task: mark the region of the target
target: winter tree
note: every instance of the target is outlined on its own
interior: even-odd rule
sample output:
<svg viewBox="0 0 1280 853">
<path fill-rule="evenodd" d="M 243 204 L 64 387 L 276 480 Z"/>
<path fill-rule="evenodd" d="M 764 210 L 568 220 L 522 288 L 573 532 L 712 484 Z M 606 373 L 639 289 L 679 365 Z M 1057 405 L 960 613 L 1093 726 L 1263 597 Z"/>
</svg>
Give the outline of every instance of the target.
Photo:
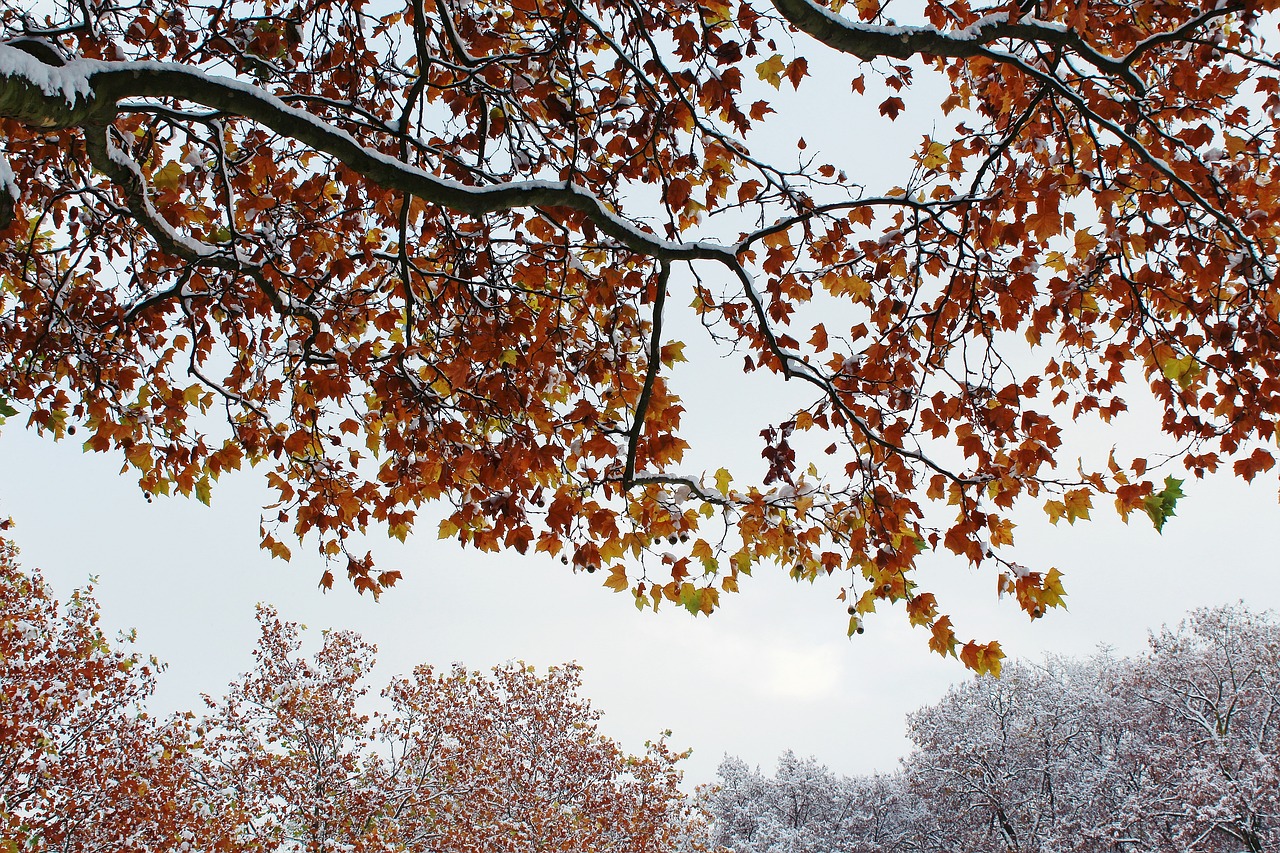
<svg viewBox="0 0 1280 853">
<path fill-rule="evenodd" d="M 182 844 L 200 843 L 202 849 L 223 849 L 228 837 L 219 826 L 236 823 L 235 803 L 215 821 L 212 802 L 198 782 L 199 773 L 187 750 L 192 734 L 185 718 L 159 721 L 146 715 L 143 707 L 153 688 L 157 664 L 138 654 L 114 649 L 98 625 L 98 608 L 90 587 L 77 592 L 61 607 L 40 574 L 23 572 L 17 561 L 17 551 L 6 534 L 8 521 L 0 523 L 0 849 L 19 851 L 118 851 L 124 849 L 183 849 Z"/>
<path fill-rule="evenodd" d="M 982 677 L 953 689 L 944 698 L 908 717 L 908 733 L 915 747 L 895 775 L 840 778 L 817 762 L 785 755 L 772 779 L 731 758 L 721 765 L 719 784 L 703 794 L 718 844 L 743 853 L 796 853 L 809 850 L 1037 853 L 1093 853 L 1097 851 L 1219 853 L 1273 850 L 1280 844 L 1280 737 L 1276 703 L 1280 693 L 1280 628 L 1273 617 L 1237 605 L 1195 611 L 1183 625 L 1153 634 L 1148 655 L 1125 659 L 1104 651 L 1084 660 L 1050 659 L 1043 663 L 1007 665 L 1001 678 Z"/>
</svg>

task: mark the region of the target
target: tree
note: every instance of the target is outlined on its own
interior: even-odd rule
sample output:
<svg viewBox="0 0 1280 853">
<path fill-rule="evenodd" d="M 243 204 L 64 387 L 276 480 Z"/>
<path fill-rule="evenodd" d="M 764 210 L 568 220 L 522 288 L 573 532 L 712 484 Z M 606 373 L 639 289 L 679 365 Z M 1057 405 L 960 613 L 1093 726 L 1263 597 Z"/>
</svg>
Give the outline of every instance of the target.
<svg viewBox="0 0 1280 853">
<path fill-rule="evenodd" d="M 679 789 L 682 775 L 677 766 L 685 754 L 672 751 L 662 739 L 648 743 L 645 755 L 629 756 L 597 730 L 599 716 L 579 694 L 581 674 L 576 666 L 553 668 L 542 676 L 531 667 L 516 664 L 499 667 L 484 675 L 455 665 L 450 672 L 440 674 L 420 666 L 410 678 L 395 680 L 386 692 L 395 711 L 380 736 L 392 756 L 391 781 L 403 793 L 397 807 L 399 829 L 406 841 L 430 839 L 437 849 L 468 851 L 580 850 L 659 853 L 703 849 L 701 818 Z"/>
<path fill-rule="evenodd" d="M 744 853 L 748 851 L 776 851 L 790 853 L 805 853 L 845 849 L 840 842 L 851 835 L 850 826 L 861 804 L 848 780 L 838 778 L 813 758 L 800 759 L 789 751 L 780 757 L 774 778 L 766 778 L 757 770 L 753 771 L 738 759 L 726 757 L 718 769 L 720 780 L 708 797 L 708 809 L 714 821 L 716 842 L 719 847 Z"/>
<path fill-rule="evenodd" d="M 157 664 L 139 655 L 113 650 L 98 626 L 98 608 L 90 587 L 75 593 L 65 607 L 60 607 L 41 575 L 23 573 L 17 562 L 17 550 L 3 533 L 10 525 L 0 521 L 0 851 L 118 851 L 124 849 L 229 850 L 231 842 L 218 823 L 235 814 L 235 805 L 215 819 L 188 750 L 190 731 L 183 717 L 161 722 L 146 715 L 142 707 L 153 688 Z"/>
<path fill-rule="evenodd" d="M 716 842 L 743 853 L 782 853 L 786 851 L 1018 851 L 1155 853 L 1174 849 L 1207 853 L 1274 850 L 1280 842 L 1280 734 L 1276 715 L 1280 686 L 1280 640 L 1274 615 L 1236 605 L 1195 611 L 1183 625 L 1153 634 L 1149 654 L 1124 660 L 1104 651 L 1083 660 L 1049 659 L 1040 665 L 1014 664 L 998 679 L 983 677 L 959 686 L 907 719 L 913 750 L 894 775 L 839 779 L 812 759 L 802 763 L 785 754 L 773 779 L 731 758 L 720 765 L 720 783 L 704 794 Z"/>
<path fill-rule="evenodd" d="M 1132 786 L 1116 817 L 1128 822 L 1127 833 L 1144 839 L 1146 849 L 1166 849 L 1171 845 L 1188 850 L 1263 851 L 1280 845 L 1280 655 L 1280 630 L 1271 614 L 1257 614 L 1239 606 L 1197 610 L 1175 630 L 1167 628 L 1151 637 L 1151 651 L 1143 666 L 1137 667 L 1126 691 L 1134 711 L 1133 724 L 1154 734 L 1144 743 L 1141 784 Z"/>
<path fill-rule="evenodd" d="M 641 755 L 630 755 L 598 731 L 599 714 L 578 696 L 581 672 L 571 665 L 539 673 L 525 665 L 505 664 L 488 676 L 456 667 L 445 676 L 421 666 L 411 678 L 394 680 L 384 693 L 386 710 L 372 715 L 360 709 L 375 650 L 352 632 L 328 632 L 315 655 L 302 656 L 299 627 L 264 607 L 258 612 L 262 631 L 253 668 L 199 716 L 189 712 L 158 721 L 144 711 L 157 672 L 155 662 L 113 649 L 97 627 L 98 607 L 89 589 L 78 593 L 61 609 L 39 575 L 22 572 L 11 543 L 0 540 L 0 852 L 41 851 L 198 850 L 262 853 L 266 851 L 519 850 L 680 853 L 706 849 L 703 816 L 681 791 L 680 754 L 658 739 Z"/>
<path fill-rule="evenodd" d="M 239 834 L 260 849 L 314 851 L 411 849 L 459 851 L 679 851 L 699 848 L 702 821 L 680 790 L 679 755 L 658 740 L 641 756 L 631 756 L 597 730 L 598 713 L 579 697 L 580 669 L 572 666 L 551 669 L 544 675 L 522 664 L 508 664 L 481 675 L 457 665 L 446 675 L 421 666 L 408 678 L 395 678 L 382 695 L 390 709 L 372 716 L 359 710 L 375 650 L 352 632 L 326 632 L 320 650 L 310 658 L 302 656 L 299 626 L 262 607 L 255 670 L 241 678 L 203 721 L 201 750 L 210 787 L 223 792 L 250 817 Z"/>
<path fill-rule="evenodd" d="M 739 759 L 727 756 L 718 769 L 719 782 L 700 791 L 712 828 L 712 837 L 717 848 L 742 853 L 792 853 L 918 849 L 910 843 L 911 830 L 903 819 L 902 776 L 838 777 L 814 758 L 800 759 L 788 752 L 779 758 L 777 769 L 772 779 L 748 767 Z"/>
<path fill-rule="evenodd" d="M 1008 669 L 999 680 L 987 678 L 952 690 L 944 699 L 909 716 L 908 732 L 916 747 L 903 767 L 914 796 L 924 807 L 927 830 L 940 848 L 1011 851 L 1088 851 L 1113 848 L 1116 838 L 1101 828 L 1111 826 L 1119 775 L 1116 770 L 1120 745 L 1128 746 L 1136 729 L 1112 688 L 1127 672 L 1126 665 L 1103 654 L 1085 661 L 1049 660 L 1042 666 L 1019 665 Z"/>
<path fill-rule="evenodd" d="M 1045 0 L 1022 4 L 927 0 L 917 21 L 895 21 L 877 0 L 744 0 L 439 0 L 386 8 L 334 0 L 15 4 L 1 3 L 0 98 L 6 165 L 0 168 L 2 409 L 59 438 L 83 430 L 86 450 L 121 453 L 148 494 L 191 493 L 208 502 L 214 479 L 246 462 L 263 465 L 277 497 L 261 536 L 272 555 L 289 558 L 282 530 L 313 541 L 362 590 L 378 592 L 398 579 L 348 543 L 372 524 L 404 538 L 428 505 L 445 506 L 440 535 L 480 549 L 546 552 L 655 608 L 665 600 L 708 614 L 759 561 L 774 561 L 795 577 L 844 576 L 852 634 L 879 602 L 903 602 L 934 648 L 983 673 L 999 669 L 999 644 L 964 642 L 913 572 L 923 551 L 942 549 L 995 567 L 1000 587 L 1034 619 L 1062 601 L 1060 573 L 1013 562 L 1011 510 L 1041 500 L 1052 522 L 1086 520 L 1101 499 L 1162 526 L 1174 513 L 1182 482 L 1158 464 L 1173 459 L 1198 476 L 1226 465 L 1247 480 L 1270 468 L 1278 415 L 1274 158 L 1280 81 L 1262 40 L 1272 0 Z M 682 405 L 669 381 L 685 350 L 669 329 L 694 324 L 745 366 L 807 387 L 809 404 L 779 409 L 760 435 L 765 471 L 752 481 L 683 468 Z M 889 180 L 804 150 L 795 165 L 752 152 L 782 99 L 832 82 L 807 78 L 813 54 L 836 55 L 873 124 L 925 109 L 912 85 L 934 77 L 946 86 L 932 131 Z M 1172 454 L 1062 465 L 1063 432 L 1076 422 L 1109 421 L 1147 388 L 1160 404 Z"/>
</svg>

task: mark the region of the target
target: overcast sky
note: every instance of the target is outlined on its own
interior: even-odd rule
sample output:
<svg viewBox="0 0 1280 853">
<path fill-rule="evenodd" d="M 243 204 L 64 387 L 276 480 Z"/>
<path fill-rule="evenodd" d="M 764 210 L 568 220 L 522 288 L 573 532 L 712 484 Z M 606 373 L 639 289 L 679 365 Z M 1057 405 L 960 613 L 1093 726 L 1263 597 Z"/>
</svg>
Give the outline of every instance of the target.
<svg viewBox="0 0 1280 853">
<path fill-rule="evenodd" d="M 435 539 L 434 524 L 426 520 L 405 547 L 377 537 L 372 545 L 381 567 L 403 569 L 405 579 L 377 603 L 338 583 L 328 595 L 315 588 L 324 565 L 306 548 L 296 548 L 293 564 L 272 560 L 257 548 L 259 509 L 268 496 L 254 470 L 225 475 L 209 508 L 182 498 L 146 503 L 117 456 L 84 455 L 74 440 L 57 443 L 22 430 L 20 416 L 0 429 L 0 514 L 13 517 L 25 565 L 42 569 L 62 599 L 94 573 L 108 630 L 137 627 L 140 648 L 169 662 L 155 706 L 162 711 L 197 707 L 199 693 L 220 693 L 231 678 L 251 665 L 254 602 L 268 602 L 313 629 L 354 628 L 380 648 L 375 686 L 421 662 L 482 668 L 515 658 L 542 666 L 577 660 L 585 669 L 585 692 L 605 714 L 604 730 L 633 750 L 666 728 L 677 746 L 695 749 L 687 771 L 691 782 L 710 781 L 726 752 L 767 768 L 786 749 L 817 757 L 840 773 L 892 770 L 905 751 L 904 717 L 967 676 L 960 663 L 928 653 L 926 631 L 910 629 L 900 609 L 870 618 L 866 634 L 848 640 L 838 580 L 798 585 L 766 565 L 712 618 L 694 618 L 678 608 L 638 613 L 629 595 L 608 592 L 597 575 L 573 575 L 557 562 L 514 554 L 480 555 Z M 1252 487 L 1221 478 L 1186 483 L 1187 496 L 1161 536 L 1143 516 L 1125 526 L 1104 506 L 1093 523 L 1053 528 L 1035 505 L 1020 518 L 1013 558 L 1035 569 L 1059 568 L 1065 573 L 1069 607 L 1033 624 L 1010 602 L 996 602 L 994 570 L 975 571 L 947 552 L 925 557 L 921 586 L 936 592 L 963 636 L 1001 640 L 1010 656 L 1035 659 L 1045 653 L 1084 654 L 1104 643 L 1125 654 L 1141 652 L 1148 629 L 1179 620 L 1189 608 L 1243 600 L 1256 609 L 1280 608 L 1280 513 L 1275 475 L 1263 475 Z M 786 411 L 788 389 L 773 377 L 739 377 L 740 357 L 718 362 L 674 319 L 670 324 L 689 341 L 691 362 L 673 382 L 689 408 L 690 470 L 759 467 L 759 426 Z M 804 122 L 820 109 L 837 162 L 856 161 L 864 175 L 882 173 L 888 152 L 909 152 L 933 126 L 931 117 L 910 111 L 897 123 L 859 123 L 837 100 L 847 96 L 850 63 L 825 71 L 815 58 L 813 70 L 831 80 L 830 90 L 811 86 L 813 101 L 777 115 L 778 149 L 794 151 L 795 128 L 803 127 L 813 151 L 822 130 Z M 1111 431 L 1090 421 L 1068 431 L 1076 452 L 1104 457 L 1113 444 L 1121 460 L 1148 454 L 1153 416 L 1139 389 L 1126 396 L 1136 413 Z M 688 281 L 676 275 L 671 306 L 688 306 Z"/>
<path fill-rule="evenodd" d="M 107 630 L 137 627 L 140 647 L 170 663 L 156 700 L 160 711 L 195 707 L 200 693 L 219 693 L 233 676 L 251 666 L 254 602 L 269 602 L 312 629 L 352 627 L 380 647 L 375 685 L 422 662 L 488 667 L 513 658 L 543 666 L 575 660 L 585 668 L 585 692 L 605 714 L 604 730 L 633 750 L 668 727 L 676 745 L 696 750 L 687 767 L 690 782 L 709 781 L 726 752 L 769 768 L 784 749 L 815 755 L 841 773 L 891 770 L 905 751 L 904 716 L 967 676 L 959 663 L 927 652 L 925 630 L 910 630 L 900 609 L 872 617 L 865 635 L 846 640 L 837 581 L 797 585 L 766 565 L 715 616 L 693 618 L 680 609 L 638 613 L 629 597 L 603 589 L 597 576 L 569 574 L 558 562 L 512 554 L 480 555 L 436 539 L 430 523 L 404 547 L 392 541 L 374 546 L 383 566 L 403 568 L 405 580 L 376 603 L 339 584 L 327 595 L 316 589 L 321 560 L 297 547 L 293 564 L 272 560 L 257 548 L 258 509 L 267 496 L 254 470 L 224 476 L 209 509 L 192 500 L 162 499 L 147 505 L 116 457 L 83 454 L 75 442 L 40 439 L 11 420 L 0 436 L 0 513 L 13 516 L 25 566 L 41 568 L 62 598 L 95 573 Z M 1280 522 L 1274 478 L 1262 477 L 1252 488 L 1224 479 L 1188 483 L 1177 515 L 1158 536 L 1144 516 L 1122 526 L 1110 511 L 1095 512 L 1096 522 L 1053 529 L 1037 510 L 1018 527 L 1017 560 L 1039 568 L 1058 566 L 1067 576 L 1069 609 L 1032 624 L 1009 602 L 996 603 L 993 571 L 974 571 L 948 553 L 928 556 L 922 585 L 937 592 L 964 634 L 1000 639 L 1012 657 L 1087 653 L 1103 643 L 1125 654 L 1142 650 L 1148 629 L 1179 620 L 1188 608 L 1243 599 L 1254 608 L 1280 608 Z"/>
</svg>

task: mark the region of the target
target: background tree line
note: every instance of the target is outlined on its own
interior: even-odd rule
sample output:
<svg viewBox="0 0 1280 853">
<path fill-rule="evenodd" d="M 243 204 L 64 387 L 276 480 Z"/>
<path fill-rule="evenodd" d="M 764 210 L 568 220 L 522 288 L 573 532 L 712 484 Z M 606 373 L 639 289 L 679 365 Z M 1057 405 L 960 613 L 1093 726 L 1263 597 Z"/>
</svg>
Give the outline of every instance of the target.
<svg viewBox="0 0 1280 853">
<path fill-rule="evenodd" d="M 732 850 L 741 853 L 833 853 L 837 851 L 1264 851 L 1280 844 L 1280 625 L 1240 605 L 1195 611 L 1183 625 L 1154 634 L 1147 654 L 1125 659 L 1104 650 L 1089 658 L 1008 665 L 1002 677 L 968 681 L 906 721 L 915 748 L 896 773 L 842 778 L 814 760 L 784 754 L 773 777 L 728 757 L 717 781 L 692 798 L 681 788 L 680 758 L 661 738 L 634 756 L 600 733 L 574 665 L 546 671 L 511 663 L 487 673 L 424 667 L 388 683 L 370 712 L 367 682 L 376 650 L 351 631 L 325 632 L 317 652 L 303 655 L 299 627 L 264 606 L 253 668 L 200 711 L 159 718 L 145 708 L 161 665 L 129 650 L 129 635 L 112 644 L 101 630 L 92 590 L 77 592 L 61 607 L 39 574 L 22 571 L 12 544 L 0 537 L 0 851 L 354 851 L 649 851 Z"/>
<path fill-rule="evenodd" d="M 0 535 L 0 852 L 163 851 L 177 853 L 224 851 L 484 851 L 669 851 L 686 849 L 706 833 L 692 801 L 679 789 L 681 756 L 656 739 L 639 755 L 628 754 L 597 730 L 598 713 L 579 694 L 580 670 L 572 665 L 541 672 L 517 663 L 478 673 L 457 665 L 443 673 L 424 666 L 387 684 L 374 712 L 365 711 L 374 648 L 351 631 L 325 631 L 318 652 L 304 656 L 298 627 L 267 607 L 259 608 L 260 637 L 251 671 L 238 678 L 221 698 L 205 697 L 205 709 L 164 717 L 152 716 L 145 707 L 161 665 L 128 649 L 132 636 L 112 644 L 98 625 L 99 611 L 91 589 L 77 592 L 61 607 L 40 575 L 19 568 L 15 548 Z"/>
<path fill-rule="evenodd" d="M 1009 664 L 1001 678 L 982 677 L 965 683 L 907 719 L 913 750 L 897 773 L 847 777 L 835 774 L 818 761 L 784 753 L 771 777 L 733 757 L 721 764 L 719 785 L 706 796 L 718 844 L 742 853 L 805 853 L 893 851 L 1260 851 L 1280 848 L 1280 630 L 1271 614 L 1258 614 L 1240 605 L 1195 611 L 1183 625 L 1153 634 L 1146 654 L 1124 659 L 1104 650 L 1086 659 L 1051 658 L 1040 664 Z"/>
</svg>

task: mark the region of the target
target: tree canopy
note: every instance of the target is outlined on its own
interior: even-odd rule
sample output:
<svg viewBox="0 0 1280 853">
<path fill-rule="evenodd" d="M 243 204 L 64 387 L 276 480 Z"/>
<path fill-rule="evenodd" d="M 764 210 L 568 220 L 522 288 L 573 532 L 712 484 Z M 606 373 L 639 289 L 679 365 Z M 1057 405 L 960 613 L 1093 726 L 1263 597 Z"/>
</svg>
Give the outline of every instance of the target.
<svg viewBox="0 0 1280 853">
<path fill-rule="evenodd" d="M 148 494 L 190 493 L 205 501 L 222 472 L 257 463 L 278 496 L 261 531 L 264 548 L 287 559 L 289 539 L 310 539 L 357 588 L 377 593 L 399 577 L 350 544 L 371 526 L 403 539 L 430 505 L 441 506 L 440 535 L 480 549 L 546 552 L 655 608 L 667 600 L 707 614 L 759 563 L 775 562 L 797 579 L 841 575 L 853 634 L 880 602 L 902 602 L 933 648 L 983 672 L 999 669 L 999 644 L 964 641 L 915 573 L 922 553 L 946 550 L 994 569 L 998 587 L 1034 619 L 1063 600 L 1060 573 L 1012 559 L 1014 507 L 1040 503 L 1053 522 L 1087 519 L 1099 501 L 1164 525 L 1182 492 L 1175 474 L 1229 468 L 1247 480 L 1272 467 L 1280 399 L 1276 276 L 1278 67 L 1264 43 L 1276 4 L 1270 0 L 1036 0 L 990 4 L 932 0 L 901 10 L 879 0 L 410 0 L 406 3 L 257 0 L 3 3 L 0 54 L 0 413 L 126 459 Z M 778 407 L 760 436 L 762 472 L 685 468 L 684 405 L 671 386 L 686 348 L 670 329 L 697 334 L 751 371 L 808 388 L 808 404 Z M 924 109 L 937 118 L 895 175 L 862 169 L 859 155 L 809 151 L 800 127 L 770 123 L 788 100 L 837 92 L 860 106 L 864 133 Z M 1063 452 L 1063 431 L 1116 417 L 1134 394 L 1155 396 L 1172 454 L 1079 461 Z M 769 139 L 795 137 L 798 153 L 765 157 Z"/>
<path fill-rule="evenodd" d="M 599 715 L 580 694 L 581 676 L 577 666 L 553 667 L 544 673 L 514 662 L 481 674 L 456 665 L 446 674 L 423 665 L 382 690 L 382 711 L 365 712 L 367 681 L 374 664 L 374 648 L 351 631 L 326 632 L 316 653 L 303 656 L 300 627 L 262 606 L 254 666 L 217 699 L 206 696 L 205 714 L 188 711 L 160 718 L 146 712 L 159 664 L 114 645 L 98 626 L 99 608 L 91 588 L 78 591 L 61 607 L 40 574 L 23 571 L 0 522 L 0 851 L 204 850 L 225 853 L 422 850 L 479 851 L 688 851 L 706 849 L 703 816 L 680 790 L 682 758 L 660 738 L 633 756 L 598 730 Z"/>
<path fill-rule="evenodd" d="M 772 779 L 730 757 L 719 768 L 721 784 L 704 791 L 705 804 L 713 820 L 715 848 L 750 853 L 785 850 L 801 853 L 980 850 L 984 851 L 1078 853 L 1105 850 L 1223 853 L 1272 850 L 1280 841 L 1280 629 L 1273 615 L 1235 605 L 1194 611 L 1182 625 L 1152 634 L 1147 655 L 1122 659 L 1105 650 L 1084 659 L 1049 659 L 1038 665 L 1009 665 L 1001 679 L 979 678 L 953 689 L 947 696 L 909 716 L 907 728 L 915 747 L 896 773 L 839 778 L 816 760 L 783 754 Z"/>
</svg>

